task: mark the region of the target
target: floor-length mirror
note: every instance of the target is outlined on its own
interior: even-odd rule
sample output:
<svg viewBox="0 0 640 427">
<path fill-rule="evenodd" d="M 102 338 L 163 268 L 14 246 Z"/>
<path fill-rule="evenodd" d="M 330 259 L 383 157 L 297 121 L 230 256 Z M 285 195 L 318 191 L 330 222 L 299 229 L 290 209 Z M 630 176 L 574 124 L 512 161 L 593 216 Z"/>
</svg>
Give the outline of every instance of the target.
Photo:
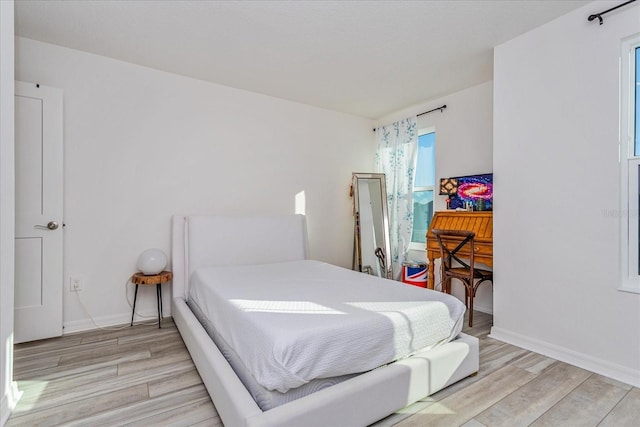
<svg viewBox="0 0 640 427">
<path fill-rule="evenodd" d="M 352 191 L 354 203 L 354 246 L 353 269 L 380 277 L 393 278 L 391 263 L 388 258 L 390 253 L 389 226 L 387 207 L 387 199 L 385 179 L 385 175 L 381 173 L 352 173 Z"/>
</svg>

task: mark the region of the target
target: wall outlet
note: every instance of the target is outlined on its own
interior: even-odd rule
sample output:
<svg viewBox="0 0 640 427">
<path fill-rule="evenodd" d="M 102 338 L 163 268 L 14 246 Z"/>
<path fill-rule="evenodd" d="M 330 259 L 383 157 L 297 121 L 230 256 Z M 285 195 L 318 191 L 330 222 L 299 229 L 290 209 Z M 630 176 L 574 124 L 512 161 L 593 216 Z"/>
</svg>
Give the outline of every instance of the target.
<svg viewBox="0 0 640 427">
<path fill-rule="evenodd" d="M 83 288 L 83 282 L 81 277 L 77 276 L 71 276 L 70 279 L 70 291 L 73 292 L 77 292 L 82 290 Z"/>
</svg>

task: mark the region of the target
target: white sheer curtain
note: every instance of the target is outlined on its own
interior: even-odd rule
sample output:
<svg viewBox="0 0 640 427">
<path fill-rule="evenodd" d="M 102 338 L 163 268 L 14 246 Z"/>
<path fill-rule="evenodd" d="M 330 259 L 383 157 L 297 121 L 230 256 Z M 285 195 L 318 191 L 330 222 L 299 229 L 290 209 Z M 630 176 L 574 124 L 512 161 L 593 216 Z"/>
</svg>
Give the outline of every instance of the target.
<svg viewBox="0 0 640 427">
<path fill-rule="evenodd" d="M 391 261 L 394 279 L 399 279 L 402 273 L 402 265 L 406 257 L 411 239 L 413 224 L 413 188 L 414 184 L 418 142 L 417 117 L 413 116 L 376 129 L 377 148 L 376 155 L 376 172 L 383 172 L 386 176 L 387 198 L 388 204 L 391 252 L 391 256 L 387 255 L 387 260 Z"/>
</svg>

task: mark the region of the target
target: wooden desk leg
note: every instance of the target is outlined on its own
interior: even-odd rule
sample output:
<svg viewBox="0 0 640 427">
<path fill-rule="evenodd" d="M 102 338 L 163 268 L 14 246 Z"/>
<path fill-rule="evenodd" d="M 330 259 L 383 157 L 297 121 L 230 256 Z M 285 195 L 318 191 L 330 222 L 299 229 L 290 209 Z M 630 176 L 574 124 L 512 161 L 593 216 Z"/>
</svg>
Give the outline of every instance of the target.
<svg viewBox="0 0 640 427">
<path fill-rule="evenodd" d="M 136 284 L 134 296 L 134 299 L 132 313 L 132 317 L 130 326 L 133 326 L 133 321 L 134 319 L 136 302 L 138 289 L 138 284 Z"/>
<path fill-rule="evenodd" d="M 428 271 L 427 284 L 427 288 L 433 290 L 434 288 L 434 259 L 429 257 L 428 262 Z"/>
</svg>

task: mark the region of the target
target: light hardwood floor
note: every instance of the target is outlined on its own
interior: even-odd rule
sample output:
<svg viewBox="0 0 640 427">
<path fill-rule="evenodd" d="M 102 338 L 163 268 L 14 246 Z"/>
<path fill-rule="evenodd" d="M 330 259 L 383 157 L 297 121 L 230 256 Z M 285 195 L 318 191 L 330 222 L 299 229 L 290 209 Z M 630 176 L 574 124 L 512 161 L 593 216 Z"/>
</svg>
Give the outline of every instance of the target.
<svg viewBox="0 0 640 427">
<path fill-rule="evenodd" d="M 94 331 L 68 335 L 58 338 L 15 345 L 14 376 L 24 394 L 6 426 L 162 426 L 223 426 L 173 322 L 166 318 L 163 327 L 140 325 L 115 331 Z M 375 427 L 448 426 L 636 426 L 640 417 L 640 389 L 613 380 L 584 370 L 489 338 L 492 316 L 475 311 L 473 328 L 465 327 L 464 331 L 481 339 L 479 375 L 459 382 L 376 423 Z"/>
</svg>

